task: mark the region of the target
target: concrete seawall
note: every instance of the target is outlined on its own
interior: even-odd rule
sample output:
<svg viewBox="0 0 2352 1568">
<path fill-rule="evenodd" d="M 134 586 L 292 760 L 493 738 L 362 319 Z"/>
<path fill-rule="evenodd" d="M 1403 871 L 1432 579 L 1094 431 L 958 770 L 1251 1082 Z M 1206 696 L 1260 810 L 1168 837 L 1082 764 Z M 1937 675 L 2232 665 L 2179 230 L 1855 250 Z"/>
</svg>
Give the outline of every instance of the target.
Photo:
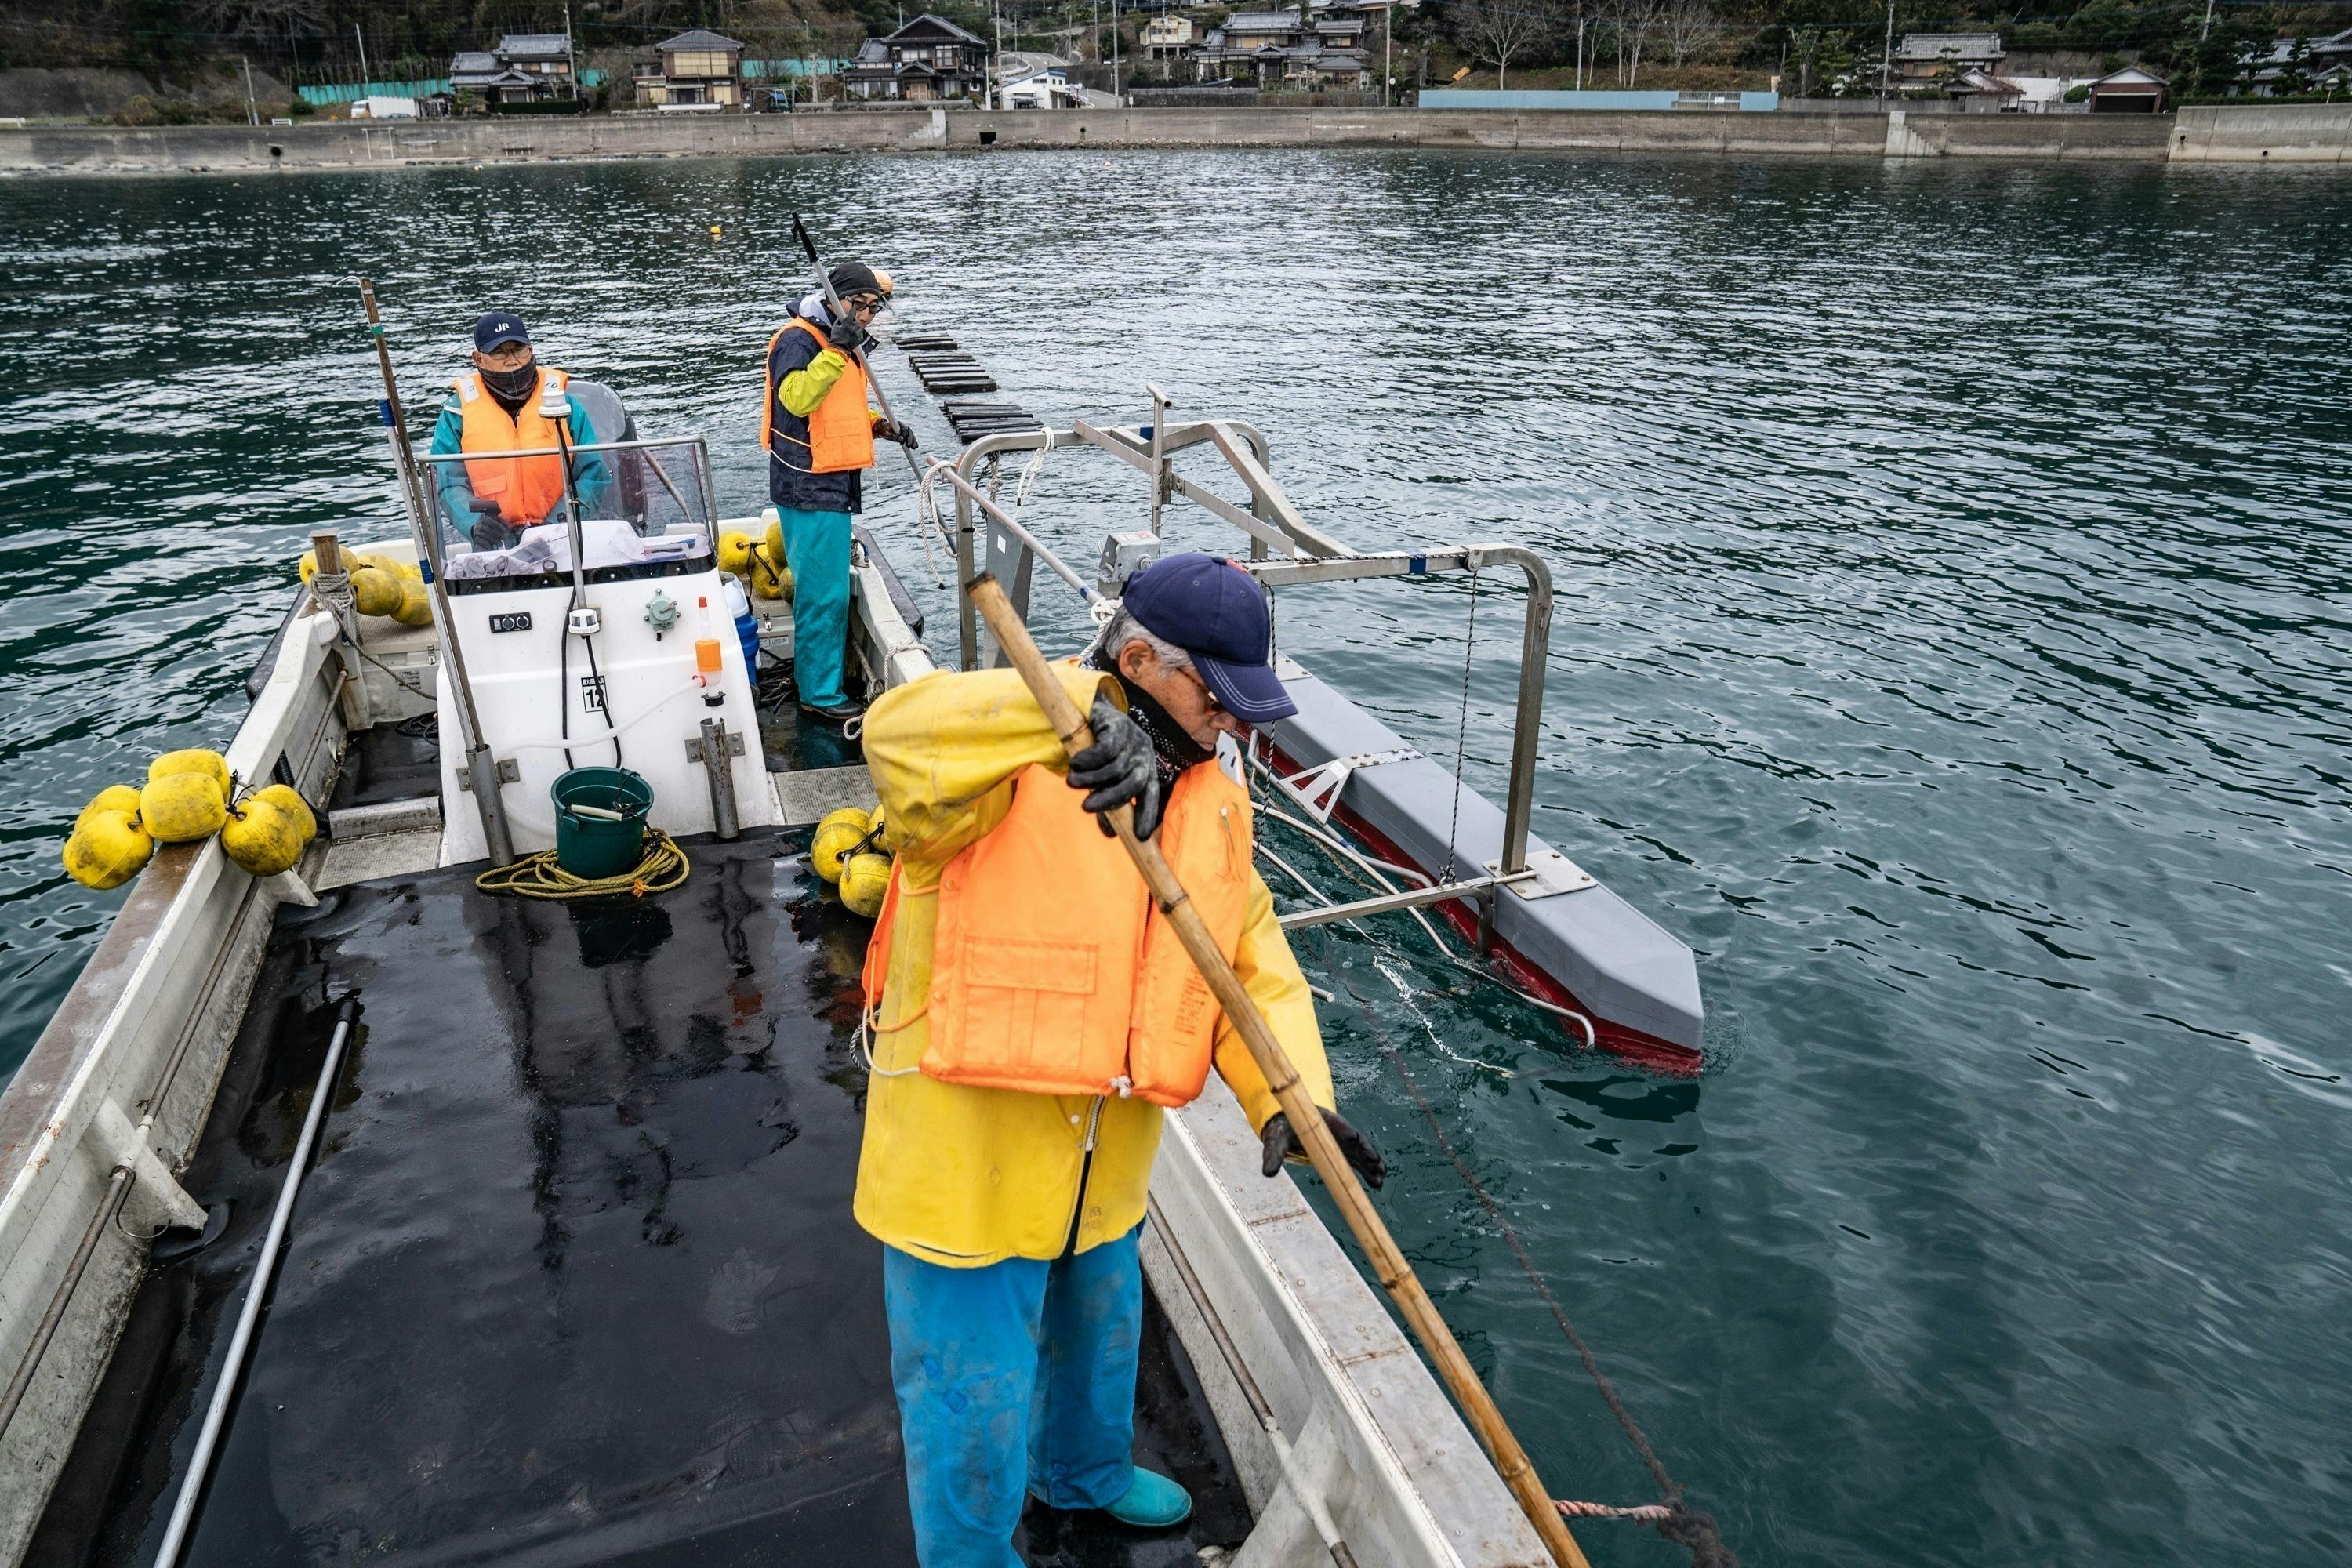
<svg viewBox="0 0 2352 1568">
<path fill-rule="evenodd" d="M 2352 105 L 2186 110 L 2177 117 L 1893 114 L 1292 109 L 1169 109 L 1039 111 L 923 110 L 363 123 L 330 122 L 285 127 L 42 128 L 0 131 L 0 175 L 217 173 L 876 151 L 1176 147 L 1364 147 L 1912 157 L 2274 163 L 2352 162 Z"/>
<path fill-rule="evenodd" d="M 2171 128 L 2170 159 L 2177 162 L 2352 163 L 2352 103 L 2341 105 L 2282 105 L 2243 108 L 2191 107 L 2179 111 Z"/>
</svg>

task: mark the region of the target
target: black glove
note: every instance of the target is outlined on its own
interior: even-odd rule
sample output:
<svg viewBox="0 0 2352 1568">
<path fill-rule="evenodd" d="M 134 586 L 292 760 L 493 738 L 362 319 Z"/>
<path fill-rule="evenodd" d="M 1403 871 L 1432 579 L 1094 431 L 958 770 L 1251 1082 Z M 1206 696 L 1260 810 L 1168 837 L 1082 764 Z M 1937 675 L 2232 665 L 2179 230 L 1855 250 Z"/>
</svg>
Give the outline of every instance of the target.
<svg viewBox="0 0 2352 1568">
<path fill-rule="evenodd" d="M 903 424 L 886 419 L 877 424 L 874 428 L 874 433 L 877 438 L 897 443 L 909 449 L 915 449 L 919 446 L 914 433 Z"/>
<path fill-rule="evenodd" d="M 476 549 L 484 551 L 502 549 L 511 545 L 519 537 L 519 532 L 502 520 L 500 505 L 495 499 L 478 498 L 468 503 L 469 509 L 478 516 L 470 531 L 470 539 Z"/>
<path fill-rule="evenodd" d="M 831 322 L 827 335 L 828 345 L 846 358 L 866 343 L 869 335 L 856 321 L 854 312 L 845 306 L 839 315 Z"/>
<path fill-rule="evenodd" d="M 1091 790 L 1082 804 L 1087 811 L 1102 815 L 1122 804 L 1134 804 L 1134 830 L 1139 839 L 1148 839 L 1158 826 L 1160 806 L 1160 773 L 1150 739 L 1139 725 L 1104 696 L 1097 695 L 1088 716 L 1095 742 L 1072 757 L 1067 778 L 1071 787 Z M 1108 819 L 1098 816 L 1098 823 L 1106 837 L 1114 836 Z"/>
<path fill-rule="evenodd" d="M 1368 1137 L 1332 1110 L 1322 1110 L 1325 1123 L 1348 1162 L 1367 1184 L 1376 1190 L 1382 1185 L 1387 1169 L 1383 1157 Z M 1303 1149 L 1286 1112 L 1277 1111 L 1265 1124 L 1262 1133 L 1262 1173 L 1269 1179 L 1276 1175 L 1286 1158 L 1306 1159 Z"/>
</svg>

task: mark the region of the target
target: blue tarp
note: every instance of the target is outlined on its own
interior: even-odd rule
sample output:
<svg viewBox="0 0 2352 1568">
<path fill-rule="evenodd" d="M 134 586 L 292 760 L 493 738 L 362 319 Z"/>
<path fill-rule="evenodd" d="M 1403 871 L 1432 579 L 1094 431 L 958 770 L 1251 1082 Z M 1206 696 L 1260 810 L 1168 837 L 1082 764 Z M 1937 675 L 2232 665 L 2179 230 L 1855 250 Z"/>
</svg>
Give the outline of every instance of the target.
<svg viewBox="0 0 2352 1568">
<path fill-rule="evenodd" d="M 393 82 L 378 81 L 352 84 L 304 85 L 297 89 L 302 99 L 315 105 L 347 103 L 367 97 L 425 98 L 452 91 L 448 78 Z"/>
<path fill-rule="evenodd" d="M 453 89 L 449 78 L 392 82 L 378 81 L 301 86 L 297 89 L 302 99 L 315 105 L 347 103 L 367 97 L 394 97 L 421 98 L 450 94 Z M 604 82 L 606 72 L 588 68 L 580 74 L 583 87 L 593 89 Z"/>
<path fill-rule="evenodd" d="M 1430 89 L 1421 91 L 1418 101 L 1422 108 L 1521 110 L 1675 110 L 1685 95 L 1675 90 L 1477 90 Z M 1740 111 L 1770 111 L 1777 109 L 1779 94 L 1771 91 L 1741 91 L 1736 94 Z M 1706 96 L 1733 97 L 1729 92 Z"/>
<path fill-rule="evenodd" d="M 837 75 L 849 68 L 854 62 L 848 59 L 809 58 L 768 60 L 746 58 L 741 63 L 745 79 L 761 79 L 771 76 L 797 79 Z"/>
</svg>

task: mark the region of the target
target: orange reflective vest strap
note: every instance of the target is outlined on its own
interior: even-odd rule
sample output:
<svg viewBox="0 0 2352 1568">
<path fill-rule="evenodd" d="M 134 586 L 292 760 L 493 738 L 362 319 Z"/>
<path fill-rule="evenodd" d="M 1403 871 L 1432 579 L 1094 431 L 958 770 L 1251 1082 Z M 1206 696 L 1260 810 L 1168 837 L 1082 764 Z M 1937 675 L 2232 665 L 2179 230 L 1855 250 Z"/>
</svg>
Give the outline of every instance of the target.
<svg viewBox="0 0 2352 1568">
<path fill-rule="evenodd" d="M 541 457 L 499 458 L 477 455 L 558 447 L 557 426 L 539 412 L 539 403 L 550 376 L 559 387 L 568 386 L 567 373 L 542 366 L 532 392 L 512 416 L 483 386 L 478 372 L 466 372 L 456 382 L 461 414 L 460 451 L 468 457 L 464 468 L 476 498 L 499 501 L 502 519 L 517 528 L 541 522 L 558 508 L 565 494 L 562 458 L 552 452 Z"/>
<path fill-rule="evenodd" d="M 889 957 L 902 891 L 901 870 L 894 858 L 884 897 L 861 968 L 861 984 L 866 1011 L 870 1021 L 877 1017 L 887 980 Z M 893 1027 L 900 1027 L 921 1015 L 919 1010 L 894 1022 Z"/>
<path fill-rule="evenodd" d="M 1229 963 L 1234 960 L 1246 921 L 1253 870 L 1253 825 L 1248 793 L 1211 762 L 1188 769 L 1176 782 L 1158 839 L 1161 849 Z M 1164 1106 L 1179 1107 L 1198 1097 L 1206 1082 L 1221 1007 L 1171 923 L 1153 907 L 1148 920 L 1128 1068 L 1140 1096 Z"/>
<path fill-rule="evenodd" d="M 866 375 L 858 359 L 845 354 L 845 372 L 809 416 L 805 438 L 776 424 L 781 381 L 773 373 L 775 349 L 786 332 L 798 327 L 818 341 L 821 352 L 830 344 L 824 333 L 806 319 L 794 316 L 771 338 L 766 357 L 766 396 L 762 406 L 761 437 L 762 448 L 790 467 L 812 473 L 843 472 L 871 467 L 876 454 Z"/>
<path fill-rule="evenodd" d="M 957 856 L 941 874 L 932 959 L 929 1038 L 919 1065 L 926 1075 L 944 1082 L 1038 1093 L 1129 1096 L 1166 1107 L 1184 1106 L 1200 1093 L 1211 1064 L 1219 1009 L 1118 842 L 1103 835 L 1061 773 L 1039 763 L 1015 777 L 1013 802 L 999 826 Z M 1180 776 L 1163 818 L 1160 845 L 1227 958 L 1235 955 L 1245 920 L 1251 865 L 1247 795 L 1213 763 L 1205 763 Z"/>
</svg>

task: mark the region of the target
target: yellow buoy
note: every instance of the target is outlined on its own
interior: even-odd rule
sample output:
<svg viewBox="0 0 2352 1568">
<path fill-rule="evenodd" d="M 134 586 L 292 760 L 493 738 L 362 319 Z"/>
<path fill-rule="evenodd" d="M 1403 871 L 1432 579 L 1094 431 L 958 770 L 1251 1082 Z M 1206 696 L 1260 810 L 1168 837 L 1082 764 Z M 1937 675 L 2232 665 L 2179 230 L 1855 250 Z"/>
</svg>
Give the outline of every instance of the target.
<svg viewBox="0 0 2352 1568">
<path fill-rule="evenodd" d="M 822 879 L 831 883 L 842 878 L 844 858 L 854 852 L 870 829 L 870 819 L 866 812 L 856 807 L 845 807 L 827 814 L 819 823 L 812 840 L 811 858 L 813 866 Z"/>
<path fill-rule="evenodd" d="M 793 579 L 789 569 L 782 564 L 781 556 L 771 555 L 763 549 L 753 552 L 751 561 L 751 585 L 755 597 L 774 600 L 789 600 L 793 591 Z"/>
<path fill-rule="evenodd" d="M 351 582 L 357 607 L 362 616 L 388 616 L 399 610 L 402 596 L 400 581 L 396 574 L 373 566 L 362 566 L 351 574 Z"/>
<path fill-rule="evenodd" d="M 137 874 L 152 858 L 155 840 L 125 811 L 111 809 L 85 814 L 63 848 L 63 866 L 78 883 L 100 891 L 119 887 Z"/>
<path fill-rule="evenodd" d="M 230 773 L 225 759 L 218 752 L 202 748 L 189 748 L 165 752 L 152 761 L 147 773 L 150 784 L 167 774 L 193 772 L 205 773 L 215 781 L 225 797 L 230 783 Z"/>
<path fill-rule="evenodd" d="M 869 832 L 873 847 L 884 853 L 892 853 L 887 841 L 886 808 L 877 804 L 869 819 Z"/>
<path fill-rule="evenodd" d="M 152 780 L 142 792 L 140 824 L 157 842 L 178 843 L 201 839 L 219 830 L 226 820 L 226 799 L 220 784 L 207 773 L 200 772 L 170 773 Z"/>
<path fill-rule="evenodd" d="M 401 561 L 394 563 L 395 574 L 404 581 L 418 583 L 423 583 L 422 566 L 414 561 Z"/>
<path fill-rule="evenodd" d="M 299 859 L 305 843 L 300 823 L 292 814 L 257 795 L 244 801 L 227 814 L 227 820 L 219 831 L 223 848 L 236 864 L 256 877 L 272 877 L 290 868 Z"/>
<path fill-rule="evenodd" d="M 752 542 L 751 536 L 740 531 L 729 530 L 719 534 L 717 552 L 718 570 L 742 576 L 749 571 L 750 553 Z"/>
<path fill-rule="evenodd" d="M 139 809 L 140 791 L 136 786 L 114 784 L 104 788 L 89 801 L 77 816 L 74 826 L 77 831 L 92 816 L 102 811 L 119 811 L 134 816 Z"/>
<path fill-rule="evenodd" d="M 430 626 L 434 620 L 429 592 L 421 580 L 400 579 L 398 584 L 401 602 L 392 615 L 400 625 L 418 627 Z"/>
<path fill-rule="evenodd" d="M 840 895 L 845 907 L 864 919 L 874 919 L 880 910 L 887 892 L 892 868 L 891 858 L 882 854 L 868 852 L 855 855 L 845 864 L 839 884 Z"/>
<path fill-rule="evenodd" d="M 788 561 L 780 518 L 771 515 L 767 521 L 762 542 L 768 558 L 782 566 Z"/>
<path fill-rule="evenodd" d="M 298 571 L 301 583 L 306 586 L 310 584 L 318 570 L 318 564 L 315 550 L 306 550 L 298 562 Z"/>
<path fill-rule="evenodd" d="M 304 797 L 289 785 L 274 784 L 255 791 L 252 799 L 269 802 L 296 818 L 306 844 L 317 835 L 317 826 L 315 816 Z"/>
</svg>

